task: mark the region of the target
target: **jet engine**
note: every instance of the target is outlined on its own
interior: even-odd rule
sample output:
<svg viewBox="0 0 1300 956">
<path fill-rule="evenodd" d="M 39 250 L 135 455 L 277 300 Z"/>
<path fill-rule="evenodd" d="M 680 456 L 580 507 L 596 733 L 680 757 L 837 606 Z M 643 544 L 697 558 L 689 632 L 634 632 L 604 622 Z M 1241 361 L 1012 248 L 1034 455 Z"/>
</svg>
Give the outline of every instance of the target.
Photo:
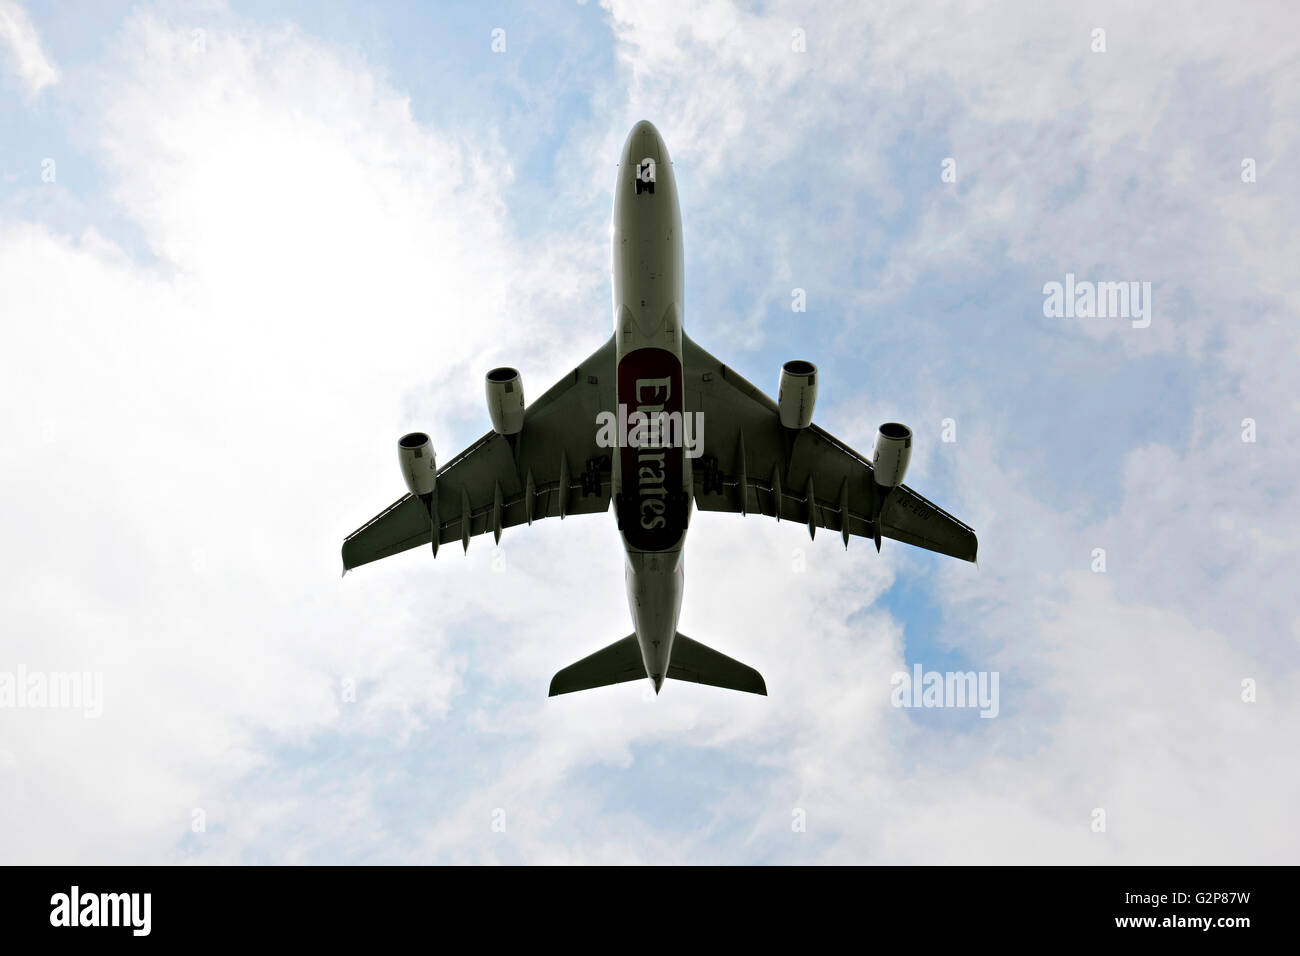
<svg viewBox="0 0 1300 956">
<path fill-rule="evenodd" d="M 412 495 L 423 498 L 434 493 L 437 471 L 436 458 L 430 437 L 423 432 L 414 432 L 406 435 L 399 439 L 399 458 L 404 481 L 408 490 Z"/>
<path fill-rule="evenodd" d="M 518 370 L 508 367 L 500 367 L 489 371 L 486 376 L 486 398 L 493 429 L 500 435 L 514 435 L 520 432 L 523 424 L 525 404 L 521 378 Z"/>
<path fill-rule="evenodd" d="M 874 477 L 876 483 L 882 487 L 891 488 L 898 486 L 903 482 L 910 459 L 912 440 L 912 430 L 903 424 L 890 422 L 880 426 L 875 445 L 873 457 Z"/>
<path fill-rule="evenodd" d="M 803 429 L 811 423 L 817 394 L 816 367 L 812 363 L 801 360 L 791 360 L 783 365 L 779 382 L 778 401 L 781 424 L 786 428 Z"/>
</svg>

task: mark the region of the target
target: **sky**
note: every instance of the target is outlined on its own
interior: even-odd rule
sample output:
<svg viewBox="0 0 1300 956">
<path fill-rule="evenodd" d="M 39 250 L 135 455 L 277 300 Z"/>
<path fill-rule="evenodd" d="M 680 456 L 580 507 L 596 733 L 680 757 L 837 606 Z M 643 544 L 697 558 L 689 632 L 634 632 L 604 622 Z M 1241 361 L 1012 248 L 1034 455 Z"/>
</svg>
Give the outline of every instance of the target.
<svg viewBox="0 0 1300 956">
<path fill-rule="evenodd" d="M 1300 189 L 1287 163 L 1300 152 L 1300 14 L 1292 4 L 964 3 L 382 3 L 366 6 L 296 2 L 0 3 L 0 532 L 0 863 L 113 863 L 1296 863 L 1300 694 L 1298 319 Z M 395 438 L 424 429 L 446 459 L 488 430 L 482 373 L 508 363 L 535 398 L 610 336 L 609 221 L 618 148 L 636 120 L 652 120 L 670 149 L 682 205 L 688 335 L 771 394 L 787 358 L 820 366 L 817 424 L 866 453 L 881 421 L 906 421 L 917 435 L 907 483 L 978 531 L 978 567 L 886 540 L 883 550 L 757 517 L 696 513 L 687 539 L 682 631 L 761 670 L 767 698 L 670 681 L 657 699 L 645 681 L 547 700 L 551 674 L 631 630 L 613 514 L 543 522 L 459 549 L 417 549 L 339 577 L 341 539 L 402 493 Z M 996 716 L 967 707 L 896 707 L 896 674 L 921 671 L 998 676 Z M 1148 317 L 1049 315 L 1047 287 L 1073 281 L 1139 283 Z M 81 674 L 94 707 L 3 694 L 22 675 Z"/>
</svg>

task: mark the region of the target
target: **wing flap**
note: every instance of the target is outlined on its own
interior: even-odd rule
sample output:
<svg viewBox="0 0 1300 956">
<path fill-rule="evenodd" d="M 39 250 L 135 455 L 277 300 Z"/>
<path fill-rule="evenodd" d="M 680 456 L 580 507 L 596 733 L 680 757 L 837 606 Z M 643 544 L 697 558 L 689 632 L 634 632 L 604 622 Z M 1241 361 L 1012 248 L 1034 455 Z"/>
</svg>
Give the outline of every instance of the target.
<svg viewBox="0 0 1300 956">
<path fill-rule="evenodd" d="M 350 569 L 430 542 L 432 526 L 428 513 L 420 501 L 408 494 L 399 499 L 345 539 L 342 550 L 344 569 Z"/>
<path fill-rule="evenodd" d="M 886 537 L 973 563 L 977 558 L 978 542 L 975 531 L 905 485 L 896 489 L 887 499 L 881 515 L 881 530 Z"/>
</svg>

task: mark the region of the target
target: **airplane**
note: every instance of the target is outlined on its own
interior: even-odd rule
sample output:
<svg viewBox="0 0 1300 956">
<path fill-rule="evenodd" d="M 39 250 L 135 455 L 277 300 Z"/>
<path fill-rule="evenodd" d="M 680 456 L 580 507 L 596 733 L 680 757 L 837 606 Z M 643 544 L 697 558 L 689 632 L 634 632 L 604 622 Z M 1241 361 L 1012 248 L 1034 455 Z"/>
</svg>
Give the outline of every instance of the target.
<svg viewBox="0 0 1300 956">
<path fill-rule="evenodd" d="M 654 125 L 644 120 L 633 126 L 622 149 L 614 191 L 612 246 L 613 336 L 531 405 L 526 406 L 519 370 L 502 366 L 486 373 L 485 391 L 492 430 L 439 468 L 429 435 L 414 431 L 398 440 L 399 463 L 408 492 L 346 538 L 341 549 L 345 571 L 428 543 L 435 557 L 440 546 L 491 532 L 498 545 L 503 529 L 539 520 L 613 510 L 626 552 L 625 579 L 634 632 L 557 672 L 550 684 L 549 697 L 649 677 L 657 696 L 666 678 L 767 695 L 760 672 L 677 631 L 684 587 L 683 546 L 693 509 L 784 519 L 840 533 L 846 548 L 852 535 L 872 539 L 879 552 L 882 536 L 974 563 L 978 544 L 973 530 L 902 483 L 910 460 L 913 433 L 899 422 L 881 424 L 870 461 L 811 422 L 817 393 L 817 368 L 803 359 L 783 363 L 775 402 L 684 334 L 683 245 L 677 189 L 667 147 Z"/>
</svg>

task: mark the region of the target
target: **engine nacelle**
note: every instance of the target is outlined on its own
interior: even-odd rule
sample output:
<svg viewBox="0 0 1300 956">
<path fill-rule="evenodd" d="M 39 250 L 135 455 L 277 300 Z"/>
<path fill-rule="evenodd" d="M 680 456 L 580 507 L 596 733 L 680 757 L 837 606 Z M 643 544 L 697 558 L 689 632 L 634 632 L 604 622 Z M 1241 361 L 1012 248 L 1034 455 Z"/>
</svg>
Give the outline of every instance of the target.
<svg viewBox="0 0 1300 956">
<path fill-rule="evenodd" d="M 489 371 L 486 376 L 486 396 L 489 413 L 494 431 L 503 435 L 514 435 L 520 432 L 523 425 L 525 404 L 521 378 L 518 370 L 508 367 L 500 367 Z"/>
<path fill-rule="evenodd" d="M 794 429 L 802 429 L 808 427 L 812 419 L 817 394 L 816 367 L 812 363 L 802 360 L 791 360 L 783 365 L 779 380 L 778 397 L 780 419 L 783 426 Z"/>
<path fill-rule="evenodd" d="M 902 484 L 909 464 L 912 444 L 912 430 L 905 425 L 891 422 L 880 425 L 873 456 L 874 478 L 878 485 L 891 488 Z"/>
<path fill-rule="evenodd" d="M 423 432 L 414 432 L 406 435 L 399 439 L 399 458 L 404 481 L 409 492 L 414 496 L 421 497 L 432 494 L 435 489 L 437 470 L 435 453 L 430 437 Z"/>
</svg>

